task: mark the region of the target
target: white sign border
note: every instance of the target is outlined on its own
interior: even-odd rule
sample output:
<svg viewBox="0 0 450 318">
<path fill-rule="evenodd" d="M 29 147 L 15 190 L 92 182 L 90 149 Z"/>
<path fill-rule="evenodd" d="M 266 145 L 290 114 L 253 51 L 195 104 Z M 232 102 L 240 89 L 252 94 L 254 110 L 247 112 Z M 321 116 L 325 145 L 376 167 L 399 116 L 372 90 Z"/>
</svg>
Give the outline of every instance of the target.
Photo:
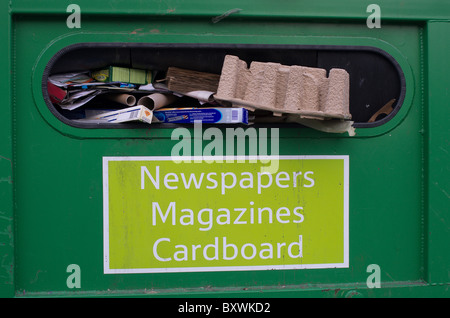
<svg viewBox="0 0 450 318">
<path fill-rule="evenodd" d="M 280 160 L 299 159 L 297 160 L 320 159 L 325 159 L 344 160 L 344 259 L 344 263 L 306 264 L 285 265 L 239 266 L 190 267 L 162 268 L 113 269 L 109 269 L 109 194 L 108 165 L 109 161 L 159 161 L 186 160 L 186 157 L 159 156 L 105 156 L 102 158 L 103 188 L 103 256 L 104 274 L 150 273 L 210 272 L 221 271 L 245 271 L 268 270 L 316 269 L 337 268 L 349 268 L 349 166 L 349 155 L 281 155 L 279 156 L 225 156 L 221 157 L 203 156 L 193 156 L 189 158 L 196 162 L 200 160 L 266 160 L 271 159 Z"/>
</svg>

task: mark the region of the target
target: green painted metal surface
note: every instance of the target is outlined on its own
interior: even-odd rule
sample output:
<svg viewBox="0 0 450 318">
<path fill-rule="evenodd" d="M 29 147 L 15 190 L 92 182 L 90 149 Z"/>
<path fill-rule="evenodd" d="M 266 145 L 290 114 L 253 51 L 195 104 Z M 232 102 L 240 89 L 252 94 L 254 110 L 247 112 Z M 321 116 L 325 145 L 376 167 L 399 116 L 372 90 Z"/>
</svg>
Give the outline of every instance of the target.
<svg viewBox="0 0 450 318">
<path fill-rule="evenodd" d="M 58 1 L 2 1 L 0 28 L 2 43 L 0 69 L 5 83 L 1 85 L 0 150 L 0 295 L 4 297 L 49 296 L 93 296 L 104 295 L 164 297 L 168 296 L 291 297 L 347 297 L 354 292 L 369 297 L 449 297 L 449 245 L 449 131 L 448 127 L 450 96 L 448 75 L 450 71 L 450 4 L 446 1 L 378 1 L 381 8 L 381 29 L 369 29 L 366 25 L 368 1 L 286 1 L 281 6 L 278 2 L 198 1 L 110 1 L 107 5 L 78 0 L 81 11 L 81 29 L 69 29 L 66 24 L 68 4 Z M 358 128 L 354 137 L 327 134 L 308 129 L 280 127 L 280 155 L 348 155 L 350 163 L 349 188 L 349 268 L 226 272 L 104 275 L 103 270 L 103 213 L 102 156 L 169 156 L 175 142 L 170 139 L 171 129 L 84 129 L 68 126 L 54 117 L 43 100 L 41 85 L 44 69 L 51 57 L 66 46 L 83 42 L 289 44 L 375 46 L 387 52 L 396 59 L 404 72 L 406 84 L 405 100 L 398 114 L 387 124 L 372 128 Z M 81 268 L 81 288 L 69 289 L 67 266 L 75 263 Z M 378 264 L 381 270 L 381 288 L 367 288 L 369 264 Z M 234 8 L 243 9 L 215 24 L 210 19 Z"/>
</svg>

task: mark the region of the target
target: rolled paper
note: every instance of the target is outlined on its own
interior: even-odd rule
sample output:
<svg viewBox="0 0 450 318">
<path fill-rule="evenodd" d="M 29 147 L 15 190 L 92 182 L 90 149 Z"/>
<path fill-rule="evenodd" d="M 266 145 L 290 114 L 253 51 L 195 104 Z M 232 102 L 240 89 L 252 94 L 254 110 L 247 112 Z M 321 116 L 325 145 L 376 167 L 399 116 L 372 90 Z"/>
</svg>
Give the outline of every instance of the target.
<svg viewBox="0 0 450 318">
<path fill-rule="evenodd" d="M 169 94 L 154 93 L 149 95 L 142 97 L 138 100 L 138 105 L 142 105 L 146 107 L 151 110 L 156 110 L 168 105 L 174 102 L 177 98 L 176 96 Z"/>
<path fill-rule="evenodd" d="M 202 91 L 198 90 L 200 91 L 192 91 L 184 94 L 187 96 L 190 97 L 197 99 L 200 103 L 208 103 L 214 102 L 214 92 L 208 91 Z"/>
<path fill-rule="evenodd" d="M 110 94 L 104 96 L 110 100 L 129 106 L 134 106 L 136 103 L 136 99 L 133 95 L 125 94 Z"/>
</svg>

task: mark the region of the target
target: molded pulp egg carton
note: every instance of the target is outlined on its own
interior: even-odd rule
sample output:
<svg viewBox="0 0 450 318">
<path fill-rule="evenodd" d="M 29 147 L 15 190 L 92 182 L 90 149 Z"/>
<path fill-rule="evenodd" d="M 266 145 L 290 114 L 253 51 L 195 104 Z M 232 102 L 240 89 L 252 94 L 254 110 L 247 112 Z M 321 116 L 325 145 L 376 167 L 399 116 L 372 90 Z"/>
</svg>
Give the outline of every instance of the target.
<svg viewBox="0 0 450 318">
<path fill-rule="evenodd" d="M 249 69 L 246 62 L 233 55 L 226 55 L 224 61 L 217 93 L 214 97 L 218 100 L 229 102 L 235 107 L 245 107 L 250 110 L 259 109 L 270 111 L 275 115 L 279 116 L 283 114 L 298 114 L 301 118 L 324 119 L 336 118 L 350 120 L 351 116 L 349 109 L 349 74 L 345 70 L 336 68 L 330 69 L 328 78 L 325 69 L 299 66 L 286 66 L 279 63 L 263 62 L 251 62 Z"/>
</svg>

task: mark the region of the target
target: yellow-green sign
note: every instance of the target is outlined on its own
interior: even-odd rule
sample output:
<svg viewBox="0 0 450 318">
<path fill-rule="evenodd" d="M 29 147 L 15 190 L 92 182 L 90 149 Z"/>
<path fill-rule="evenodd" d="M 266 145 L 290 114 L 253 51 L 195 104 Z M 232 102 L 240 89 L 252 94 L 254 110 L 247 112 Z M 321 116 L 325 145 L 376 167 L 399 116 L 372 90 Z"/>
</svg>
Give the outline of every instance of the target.
<svg viewBox="0 0 450 318">
<path fill-rule="evenodd" d="M 187 163 L 168 157 L 103 157 L 104 213 L 104 273 L 146 273 L 169 272 L 259 270 L 348 267 L 348 156 L 278 156 L 277 171 L 265 172 L 261 161 L 197 160 Z"/>
</svg>

